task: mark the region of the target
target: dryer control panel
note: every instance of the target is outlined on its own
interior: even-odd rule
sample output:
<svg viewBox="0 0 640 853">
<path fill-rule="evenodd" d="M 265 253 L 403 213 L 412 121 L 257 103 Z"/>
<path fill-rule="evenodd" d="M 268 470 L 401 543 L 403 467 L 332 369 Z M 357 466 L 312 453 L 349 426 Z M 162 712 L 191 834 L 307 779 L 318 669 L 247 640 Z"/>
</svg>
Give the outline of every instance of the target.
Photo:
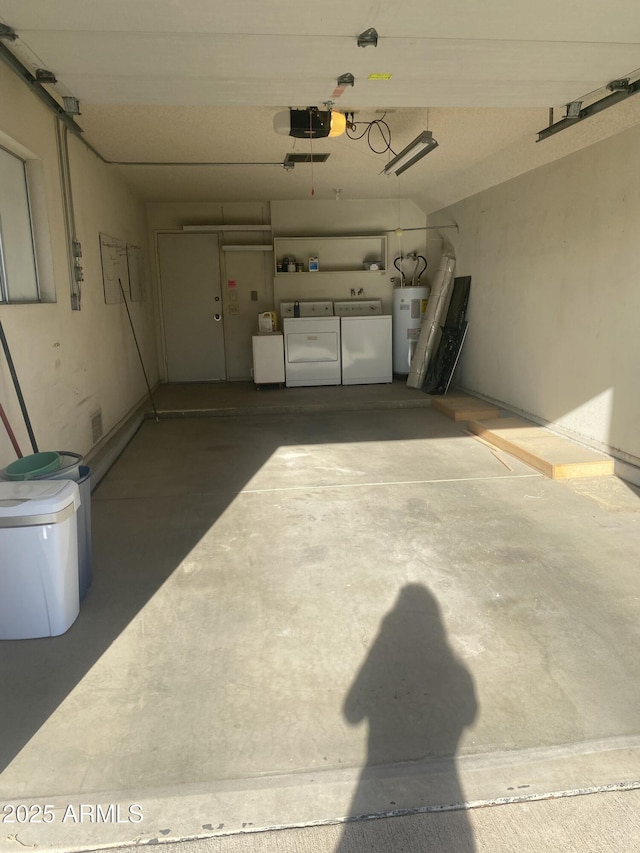
<svg viewBox="0 0 640 853">
<path fill-rule="evenodd" d="M 382 302 L 378 299 L 355 299 L 353 300 L 343 300 L 334 302 L 334 311 L 336 316 L 373 316 L 382 315 Z"/>
<path fill-rule="evenodd" d="M 334 316 L 334 304 L 332 301 L 320 300 L 315 301 L 298 301 L 300 311 L 299 316 L 304 317 Z M 281 318 L 293 318 L 295 315 L 294 307 L 296 302 L 282 302 L 280 305 L 280 314 Z"/>
</svg>

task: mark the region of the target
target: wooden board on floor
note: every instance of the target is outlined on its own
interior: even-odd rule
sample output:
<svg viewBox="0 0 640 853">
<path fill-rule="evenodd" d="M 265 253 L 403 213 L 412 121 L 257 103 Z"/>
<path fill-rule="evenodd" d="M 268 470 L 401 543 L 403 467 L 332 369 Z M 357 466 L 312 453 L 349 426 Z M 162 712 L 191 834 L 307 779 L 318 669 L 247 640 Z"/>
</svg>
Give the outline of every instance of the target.
<svg viewBox="0 0 640 853">
<path fill-rule="evenodd" d="M 547 429 L 517 417 L 470 421 L 468 426 L 471 432 L 490 444 L 509 453 L 552 479 L 565 479 L 582 477 L 608 476 L 614 474 L 614 462 L 610 457 L 582 446 L 564 437 L 553 434 Z"/>
<path fill-rule="evenodd" d="M 481 400 L 468 396 L 441 396 L 433 397 L 432 402 L 432 407 L 455 421 L 464 421 L 490 419 L 498 418 L 500 413 L 498 408 Z"/>
</svg>

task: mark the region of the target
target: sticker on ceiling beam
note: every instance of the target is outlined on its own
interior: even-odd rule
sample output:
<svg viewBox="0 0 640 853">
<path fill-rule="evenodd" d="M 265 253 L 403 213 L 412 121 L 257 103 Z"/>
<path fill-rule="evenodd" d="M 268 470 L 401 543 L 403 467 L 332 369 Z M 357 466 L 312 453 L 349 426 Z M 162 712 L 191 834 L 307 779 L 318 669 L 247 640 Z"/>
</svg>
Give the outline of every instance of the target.
<svg viewBox="0 0 640 853">
<path fill-rule="evenodd" d="M 371 80 L 387 80 L 391 79 L 392 75 L 391 73 L 370 73 L 368 79 Z"/>
</svg>

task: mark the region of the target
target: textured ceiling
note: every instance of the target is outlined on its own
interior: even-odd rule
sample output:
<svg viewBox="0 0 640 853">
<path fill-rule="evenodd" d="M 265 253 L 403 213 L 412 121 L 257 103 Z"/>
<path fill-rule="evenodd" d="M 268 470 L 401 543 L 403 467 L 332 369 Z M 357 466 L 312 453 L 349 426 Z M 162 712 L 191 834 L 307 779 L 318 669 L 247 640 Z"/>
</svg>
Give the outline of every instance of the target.
<svg viewBox="0 0 640 853">
<path fill-rule="evenodd" d="M 534 142 L 553 105 L 559 119 L 568 100 L 593 100 L 606 94 L 606 82 L 627 75 L 637 79 L 640 66 L 640 4 L 635 0 L 572 0 L 558 1 L 478 0 L 398 0 L 392 3 L 375 0 L 327 0 L 311 5 L 295 0 L 237 0 L 233 3 L 204 0 L 104 0 L 101 4 L 77 0 L 0 0 L 0 19 L 15 29 L 19 39 L 7 45 L 29 66 L 52 69 L 60 82 L 53 94 L 71 94 L 80 99 L 85 137 L 107 160 L 144 162 L 281 163 L 287 151 L 309 151 L 309 142 L 275 134 L 271 123 L 275 112 L 290 106 L 321 105 L 332 96 L 338 76 L 349 71 L 356 79 L 335 102 L 335 109 L 356 110 L 358 122 L 380 118 L 385 110 L 395 152 L 428 126 L 440 147 L 398 179 L 379 175 L 389 155 L 372 153 L 365 139 L 315 140 L 314 148 L 332 154 L 325 165 L 299 166 L 288 174 L 279 165 L 118 166 L 126 178 L 145 198 L 161 200 L 241 200 L 306 198 L 314 185 L 315 197 L 331 197 L 338 188 L 346 198 L 409 196 L 429 211 L 592 143 L 640 121 L 640 107 L 633 98 L 541 143 Z M 370 26 L 379 32 L 378 47 L 358 48 L 355 37 Z M 392 74 L 390 80 L 368 80 L 370 73 Z M 383 141 L 373 132 L 371 142 L 377 149 Z"/>
</svg>

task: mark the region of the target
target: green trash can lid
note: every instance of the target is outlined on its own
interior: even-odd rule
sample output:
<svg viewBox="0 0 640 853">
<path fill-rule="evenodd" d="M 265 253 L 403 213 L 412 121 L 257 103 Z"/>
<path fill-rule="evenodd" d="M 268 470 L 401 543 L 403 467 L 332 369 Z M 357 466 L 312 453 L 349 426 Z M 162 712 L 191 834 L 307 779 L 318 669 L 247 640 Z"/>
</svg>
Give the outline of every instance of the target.
<svg viewBox="0 0 640 853">
<path fill-rule="evenodd" d="M 58 452 L 51 451 L 47 452 L 40 452 L 26 456 L 10 464 L 5 470 L 5 476 L 10 480 L 28 480 L 37 478 L 56 471 L 60 468 L 61 462 L 61 458 Z"/>
</svg>

